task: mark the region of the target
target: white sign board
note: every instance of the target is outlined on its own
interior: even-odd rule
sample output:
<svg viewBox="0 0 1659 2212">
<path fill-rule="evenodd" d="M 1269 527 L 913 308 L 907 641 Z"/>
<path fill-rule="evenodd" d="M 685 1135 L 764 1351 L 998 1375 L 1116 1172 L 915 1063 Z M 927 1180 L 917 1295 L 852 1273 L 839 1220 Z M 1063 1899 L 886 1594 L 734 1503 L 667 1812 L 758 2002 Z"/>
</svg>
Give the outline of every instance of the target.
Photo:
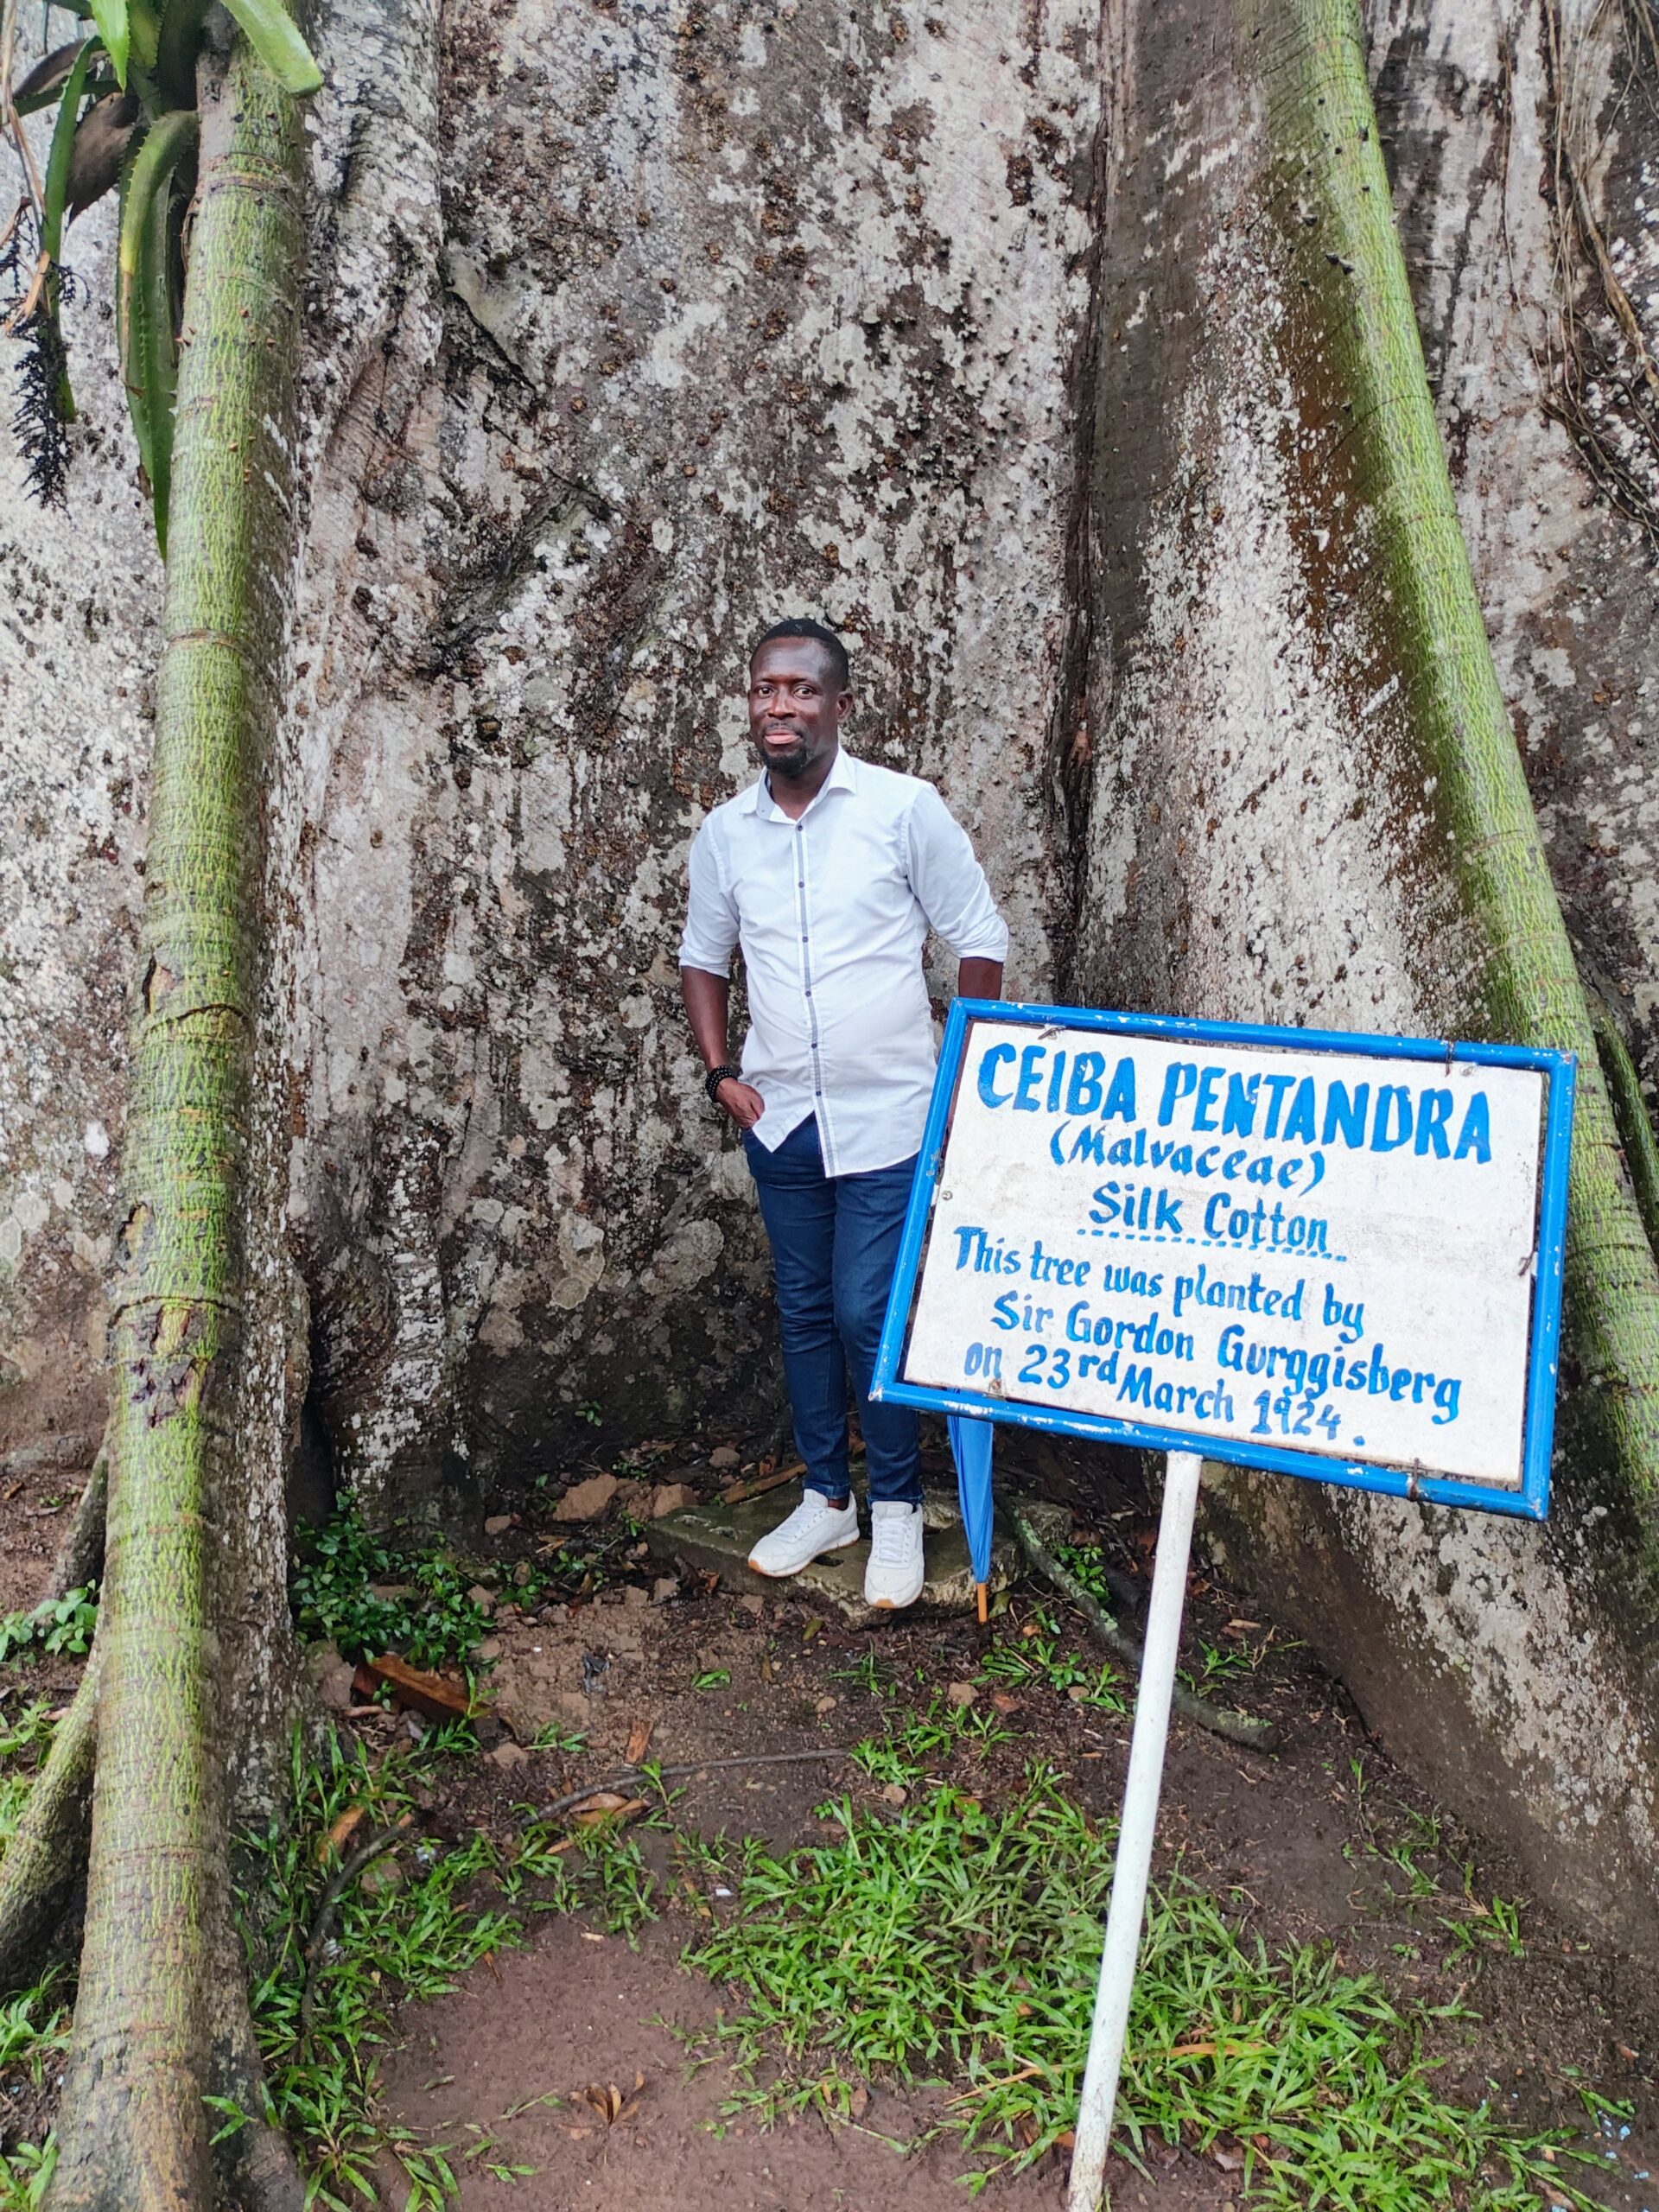
<svg viewBox="0 0 1659 2212">
<path fill-rule="evenodd" d="M 949 1126 L 931 1162 L 931 1216 L 895 1395 L 967 1408 L 962 1393 L 992 1402 L 976 1411 L 1057 1414 L 1053 1427 L 1122 1424 L 1164 1443 L 1266 1466 L 1305 1455 L 1520 1492 L 1525 1482 L 1541 1262 L 1541 1186 L 1553 1057 L 1347 1038 L 1300 1046 L 1297 1033 L 1249 1033 L 1218 1025 L 1144 1024 L 1166 1033 L 1137 1035 L 1090 1016 L 1008 1011 L 958 1023 Z"/>
</svg>

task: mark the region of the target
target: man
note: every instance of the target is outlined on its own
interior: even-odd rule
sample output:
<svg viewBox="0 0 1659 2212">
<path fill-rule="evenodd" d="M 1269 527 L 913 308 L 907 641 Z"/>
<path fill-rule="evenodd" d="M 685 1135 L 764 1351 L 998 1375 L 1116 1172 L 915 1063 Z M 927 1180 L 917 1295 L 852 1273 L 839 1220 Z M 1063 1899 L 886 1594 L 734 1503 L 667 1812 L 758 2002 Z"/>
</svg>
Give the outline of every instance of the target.
<svg viewBox="0 0 1659 2212">
<path fill-rule="evenodd" d="M 839 637 L 816 622 L 796 619 L 769 629 L 751 657 L 747 709 L 761 779 L 709 816 L 690 848 L 689 914 L 680 953 L 683 995 L 710 1095 L 739 1125 L 772 1249 L 785 1376 L 804 1477 L 802 1503 L 756 1546 L 748 1565 L 765 1576 L 791 1576 L 822 1554 L 856 1542 L 860 1528 L 848 1476 L 847 1370 L 853 1373 L 866 1449 L 872 1528 L 864 1593 L 872 1606 L 891 1610 L 912 1604 L 924 1583 L 920 1470 L 914 1412 L 868 1399 L 873 1369 L 933 1077 L 935 1058 L 921 951 L 931 925 L 957 953 L 961 995 L 997 998 L 1008 938 L 969 841 L 931 784 L 845 754 L 838 735 L 853 703 L 848 655 Z M 741 945 L 752 1020 L 740 1070 L 728 1063 L 730 955 Z"/>
</svg>

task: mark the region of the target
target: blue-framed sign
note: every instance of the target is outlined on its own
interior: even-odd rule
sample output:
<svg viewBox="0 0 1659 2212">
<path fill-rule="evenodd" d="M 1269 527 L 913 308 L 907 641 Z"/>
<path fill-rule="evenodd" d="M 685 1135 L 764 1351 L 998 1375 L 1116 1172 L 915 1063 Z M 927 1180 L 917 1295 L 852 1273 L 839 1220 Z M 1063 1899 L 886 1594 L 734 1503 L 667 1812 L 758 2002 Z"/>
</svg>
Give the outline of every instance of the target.
<svg viewBox="0 0 1659 2212">
<path fill-rule="evenodd" d="M 959 1000 L 951 1007 L 871 1395 L 924 1408 L 1256 1466 L 1347 1486 L 1538 1518 L 1547 1513 L 1575 1061 L 1562 1052 Z"/>
</svg>

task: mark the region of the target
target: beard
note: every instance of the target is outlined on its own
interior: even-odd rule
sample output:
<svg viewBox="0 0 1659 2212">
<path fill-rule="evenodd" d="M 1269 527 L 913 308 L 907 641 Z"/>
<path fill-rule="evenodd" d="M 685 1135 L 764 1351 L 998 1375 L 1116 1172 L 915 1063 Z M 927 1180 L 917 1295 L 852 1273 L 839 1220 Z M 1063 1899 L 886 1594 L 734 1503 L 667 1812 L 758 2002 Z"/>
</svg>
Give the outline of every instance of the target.
<svg viewBox="0 0 1659 2212">
<path fill-rule="evenodd" d="M 802 776 L 811 765 L 813 753 L 810 740 L 803 734 L 794 734 L 791 743 L 781 749 L 768 746 L 759 738 L 754 741 L 757 753 L 767 772 L 779 774 L 786 780 L 792 780 Z"/>
</svg>

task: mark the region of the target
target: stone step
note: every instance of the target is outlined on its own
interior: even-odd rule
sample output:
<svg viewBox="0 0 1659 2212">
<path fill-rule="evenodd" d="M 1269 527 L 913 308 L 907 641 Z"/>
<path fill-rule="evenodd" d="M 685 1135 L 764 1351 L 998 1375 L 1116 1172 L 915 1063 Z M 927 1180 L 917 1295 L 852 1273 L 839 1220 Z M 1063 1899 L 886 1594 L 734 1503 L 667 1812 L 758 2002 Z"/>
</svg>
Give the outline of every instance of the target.
<svg viewBox="0 0 1659 2212">
<path fill-rule="evenodd" d="M 665 1560 L 677 1559 L 702 1573 L 718 1573 L 732 1589 L 781 1593 L 785 1585 L 753 1573 L 746 1561 L 755 1543 L 792 1508 L 796 1494 L 788 1489 L 728 1506 L 720 1502 L 683 1509 L 651 1524 L 645 1536 L 652 1554 Z M 913 1612 L 931 1614 L 972 1613 L 976 1601 L 966 1537 L 955 1497 L 948 1491 L 929 1489 L 924 1503 L 926 1580 Z M 863 1599 L 863 1577 L 869 1548 L 867 1537 L 812 1562 L 786 1585 L 791 1595 L 825 1601 L 853 1625 L 867 1625 L 879 1618 Z M 999 1515 L 994 1537 L 989 1588 L 993 1595 L 1015 1580 L 1022 1564 L 1017 1543 Z M 1025 1498 L 1020 1500 L 1047 1542 L 1064 1541 L 1071 1523 L 1067 1510 Z M 861 1516 L 868 1528 L 868 1510 L 861 1505 Z"/>
</svg>

